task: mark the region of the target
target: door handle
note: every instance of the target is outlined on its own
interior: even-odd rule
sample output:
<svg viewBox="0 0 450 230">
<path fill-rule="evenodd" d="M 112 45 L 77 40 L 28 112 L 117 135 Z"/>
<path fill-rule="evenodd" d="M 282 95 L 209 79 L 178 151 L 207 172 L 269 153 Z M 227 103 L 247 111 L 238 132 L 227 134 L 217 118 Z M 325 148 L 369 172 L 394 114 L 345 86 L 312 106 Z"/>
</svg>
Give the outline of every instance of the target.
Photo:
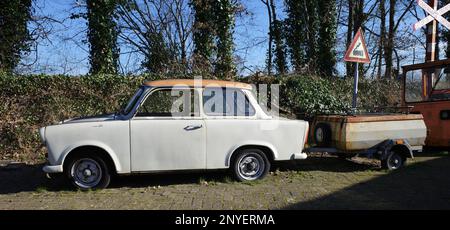
<svg viewBox="0 0 450 230">
<path fill-rule="evenodd" d="M 203 125 L 191 125 L 187 126 L 183 129 L 187 131 L 191 131 L 199 129 L 203 127 Z"/>
</svg>

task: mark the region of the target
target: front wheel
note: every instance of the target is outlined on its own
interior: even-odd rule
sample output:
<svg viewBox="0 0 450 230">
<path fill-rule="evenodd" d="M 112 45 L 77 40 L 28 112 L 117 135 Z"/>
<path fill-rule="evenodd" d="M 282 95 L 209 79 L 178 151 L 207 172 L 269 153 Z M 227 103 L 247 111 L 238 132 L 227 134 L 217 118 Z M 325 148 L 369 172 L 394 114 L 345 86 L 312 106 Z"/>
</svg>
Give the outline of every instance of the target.
<svg viewBox="0 0 450 230">
<path fill-rule="evenodd" d="M 392 151 L 391 152 L 386 159 L 382 160 L 381 163 L 382 168 L 390 170 L 394 170 L 398 169 L 402 167 L 406 164 L 406 158 L 399 154 L 399 153 Z"/>
<path fill-rule="evenodd" d="M 268 173 L 270 169 L 270 163 L 267 157 L 264 152 L 258 149 L 246 149 L 242 150 L 234 157 L 232 170 L 234 175 L 237 180 L 242 181 L 252 181 L 264 178 Z"/>
<path fill-rule="evenodd" d="M 67 175 L 72 182 L 73 185 L 82 190 L 97 189 L 101 189 L 105 188 L 109 185 L 111 178 L 108 169 L 107 165 L 104 160 L 99 157 L 96 157 L 84 155 L 83 156 L 77 157 L 71 160 L 68 166 Z"/>
</svg>

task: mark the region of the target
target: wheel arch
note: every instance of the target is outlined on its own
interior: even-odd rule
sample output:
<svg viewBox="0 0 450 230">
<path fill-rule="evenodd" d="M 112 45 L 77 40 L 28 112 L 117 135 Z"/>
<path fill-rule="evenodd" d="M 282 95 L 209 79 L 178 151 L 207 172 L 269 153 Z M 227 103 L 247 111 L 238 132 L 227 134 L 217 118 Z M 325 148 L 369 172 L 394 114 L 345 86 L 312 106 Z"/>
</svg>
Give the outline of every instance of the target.
<svg viewBox="0 0 450 230">
<path fill-rule="evenodd" d="M 406 159 L 407 158 L 413 158 L 413 155 L 411 149 L 407 146 L 403 144 L 395 144 L 397 145 L 393 145 L 390 150 L 393 151 L 394 151 L 399 154 Z"/>
<path fill-rule="evenodd" d="M 100 156 L 105 162 L 111 170 L 111 173 L 116 173 L 120 171 L 121 167 L 119 161 L 113 151 L 106 147 L 93 144 L 86 144 L 82 145 L 79 145 L 68 148 L 62 156 L 63 156 L 62 162 L 63 168 L 65 171 L 67 164 L 71 158 L 75 157 L 80 154 L 82 154 L 88 152 L 95 152 L 96 156 Z"/>
<path fill-rule="evenodd" d="M 229 153 L 227 158 L 226 165 L 228 167 L 230 167 L 233 157 L 240 151 L 244 149 L 258 149 L 264 152 L 264 153 L 268 159 L 271 163 L 276 160 L 278 155 L 277 153 L 273 146 L 266 144 L 244 144 L 235 148 Z"/>
</svg>

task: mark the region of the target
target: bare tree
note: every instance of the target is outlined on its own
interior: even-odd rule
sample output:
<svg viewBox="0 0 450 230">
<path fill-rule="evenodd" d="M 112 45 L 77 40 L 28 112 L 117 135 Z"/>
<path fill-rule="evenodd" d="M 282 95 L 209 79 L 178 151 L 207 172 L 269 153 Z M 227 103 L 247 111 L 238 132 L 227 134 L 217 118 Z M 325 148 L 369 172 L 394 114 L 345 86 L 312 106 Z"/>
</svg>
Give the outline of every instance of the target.
<svg viewBox="0 0 450 230">
<path fill-rule="evenodd" d="M 272 75 L 272 65 L 273 57 L 272 53 L 273 41 L 273 22 L 272 9 L 270 5 L 270 2 L 273 0 L 261 0 L 261 1 L 265 6 L 267 10 L 269 23 L 268 43 L 267 58 L 267 69 L 268 75 Z"/>
<path fill-rule="evenodd" d="M 188 61 L 191 50 L 191 46 L 192 24 L 193 20 L 190 8 L 187 0 L 124 0 L 118 5 L 117 14 L 118 25 L 121 31 L 119 37 L 123 43 L 131 46 L 133 51 L 143 55 L 145 60 L 141 63 L 146 70 L 157 73 L 168 73 L 179 72 L 184 73 L 188 71 Z"/>
</svg>

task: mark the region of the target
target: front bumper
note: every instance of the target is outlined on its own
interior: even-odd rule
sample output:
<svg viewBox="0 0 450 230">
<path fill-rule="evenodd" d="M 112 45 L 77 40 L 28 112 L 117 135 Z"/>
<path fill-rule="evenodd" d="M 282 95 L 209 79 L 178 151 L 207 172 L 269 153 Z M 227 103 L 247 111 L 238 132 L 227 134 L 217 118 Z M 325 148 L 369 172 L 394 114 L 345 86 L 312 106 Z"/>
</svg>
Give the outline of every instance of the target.
<svg viewBox="0 0 450 230">
<path fill-rule="evenodd" d="M 61 165 L 45 165 L 42 170 L 46 173 L 62 173 L 63 171 L 63 166 Z"/>
</svg>

